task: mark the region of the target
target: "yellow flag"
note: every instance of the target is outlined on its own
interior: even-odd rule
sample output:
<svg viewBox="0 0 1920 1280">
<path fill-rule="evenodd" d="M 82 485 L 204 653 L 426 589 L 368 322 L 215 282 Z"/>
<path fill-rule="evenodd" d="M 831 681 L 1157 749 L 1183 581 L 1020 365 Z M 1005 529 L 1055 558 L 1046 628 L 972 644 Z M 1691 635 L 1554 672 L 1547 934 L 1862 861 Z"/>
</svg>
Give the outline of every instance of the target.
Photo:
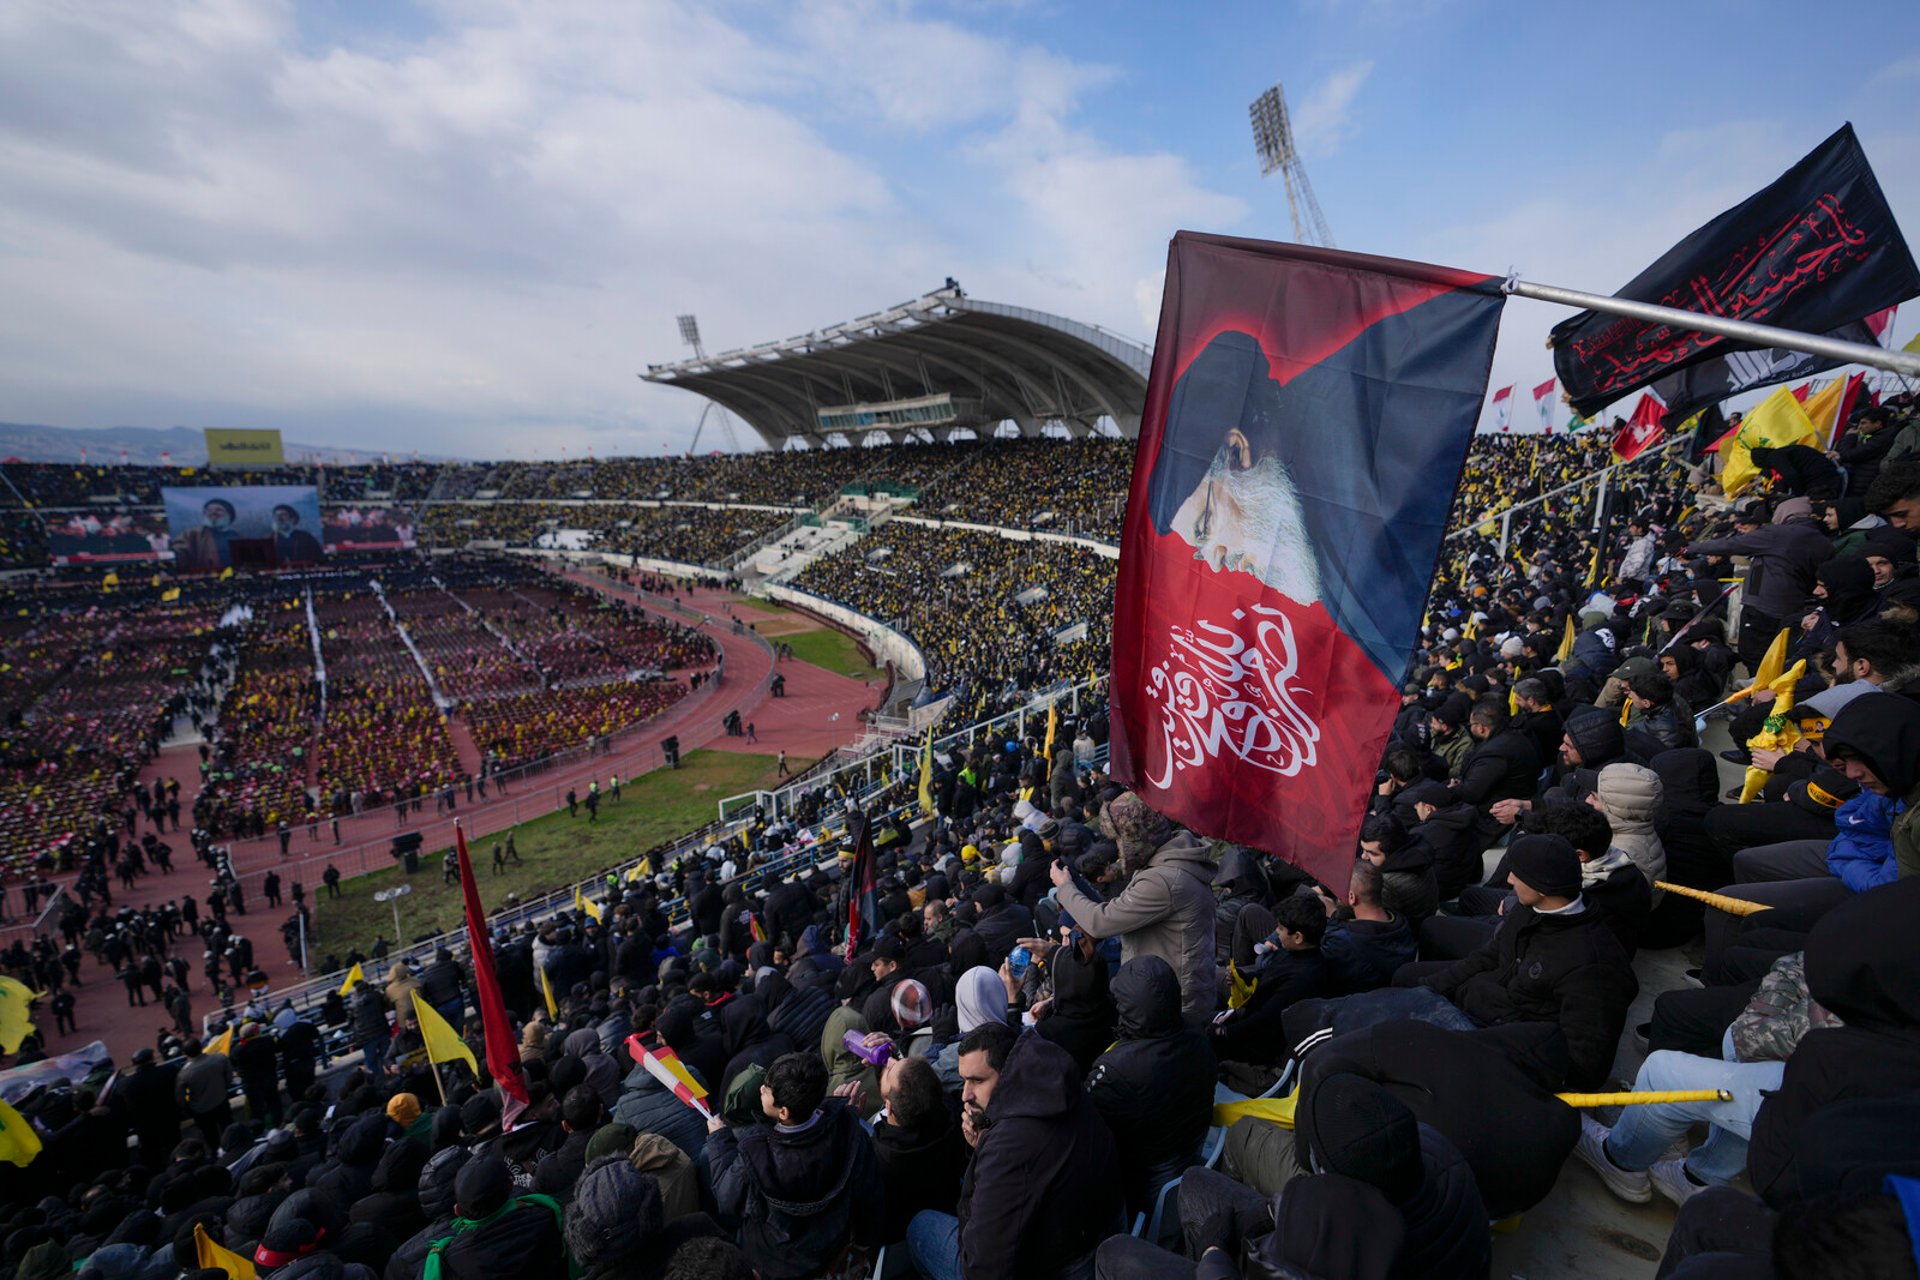
<svg viewBox="0 0 1920 1280">
<path fill-rule="evenodd" d="M 558 1013 L 557 1005 L 546 969 L 543 965 L 540 970 L 541 984 L 545 1002 L 549 1016 L 557 1019 Z"/>
<path fill-rule="evenodd" d="M 923 815 L 931 815 L 935 808 L 931 789 L 932 783 L 932 754 L 933 726 L 929 722 L 926 738 L 921 756 L 918 785 L 918 802 Z"/>
<path fill-rule="evenodd" d="M 1745 417 L 1736 436 L 1724 449 L 1725 464 L 1721 476 L 1722 490 L 1731 498 L 1757 481 L 1762 474 L 1751 461 L 1750 450 L 1756 447 L 1780 447 L 1798 443 L 1820 448 L 1820 441 L 1806 411 L 1788 387 L 1782 386 Z"/>
<path fill-rule="evenodd" d="M 1290 1129 L 1294 1127 L 1294 1118 L 1299 1096 L 1297 1084 L 1293 1091 L 1284 1097 L 1253 1099 L 1228 1103 L 1216 1103 L 1213 1109 L 1213 1124 L 1230 1128 L 1238 1119 L 1250 1116 Z"/>
<path fill-rule="evenodd" d="M 181 595 L 181 590 L 177 586 L 163 591 L 161 595 L 161 601 L 166 602 L 177 601 Z"/>
<path fill-rule="evenodd" d="M 219 579 L 224 581 L 230 579 L 234 576 L 234 569 L 230 566 L 223 569 L 219 575 Z"/>
<path fill-rule="evenodd" d="M 231 1046 L 233 1035 L 233 1029 L 231 1025 L 223 1034 L 205 1046 L 205 1051 L 230 1056 Z"/>
<path fill-rule="evenodd" d="M 1816 433 L 1817 438 L 1813 443 L 1814 448 L 1824 448 L 1834 437 L 1838 424 L 1839 411 L 1848 379 L 1844 376 L 1832 380 L 1808 398 L 1803 408 Z"/>
<path fill-rule="evenodd" d="M 1577 632 L 1573 616 L 1570 613 L 1566 620 L 1565 631 L 1562 642 L 1555 654 L 1555 663 L 1559 664 L 1570 660 L 1574 652 L 1577 639 Z"/>
<path fill-rule="evenodd" d="M 1765 652 L 1754 675 L 1753 689 L 1770 688 L 1784 671 L 1790 636 L 1790 628 L 1783 628 Z"/>
<path fill-rule="evenodd" d="M 1915 337 L 1911 339 L 1900 349 L 1905 352 L 1920 354 L 1920 334 L 1916 334 Z"/>
<path fill-rule="evenodd" d="M 423 999 L 416 987 L 410 994 L 429 1061 L 437 1064 L 464 1060 L 477 1079 L 479 1073 L 476 1059 L 472 1051 L 443 1017 Z"/>
<path fill-rule="evenodd" d="M 194 1237 L 197 1265 L 203 1269 L 222 1269 L 234 1280 L 255 1280 L 256 1272 L 254 1265 L 247 1257 L 226 1248 L 212 1240 L 206 1233 L 204 1224 L 196 1223 L 194 1229 Z"/>
<path fill-rule="evenodd" d="M 1050 697 L 1049 702 L 1047 729 L 1043 751 L 1043 755 L 1051 763 L 1058 724 L 1057 708 L 1054 700 Z"/>
<path fill-rule="evenodd" d="M 601 908 L 585 897 L 577 884 L 575 890 L 574 907 L 579 910 L 583 911 L 596 922 L 602 921 L 602 913 Z"/>
<path fill-rule="evenodd" d="M 36 994 L 29 988 L 11 977 L 0 977 L 0 1051 L 10 1054 L 16 1052 L 26 1037 L 36 1029 L 31 1017 L 31 1003 Z"/>
<path fill-rule="evenodd" d="M 8 1104 L 0 1100 L 0 1159 L 20 1167 L 28 1166 L 40 1152 L 43 1145 L 31 1124 Z"/>
<path fill-rule="evenodd" d="M 1257 988 L 1258 978 L 1250 978 L 1242 975 L 1234 962 L 1229 960 L 1230 989 L 1228 1009 L 1238 1009 L 1244 1006 L 1253 996 Z"/>
<path fill-rule="evenodd" d="M 340 994 L 344 996 L 350 993 L 354 985 L 365 980 L 365 976 L 360 964 L 356 962 L 349 971 L 340 989 Z"/>
</svg>

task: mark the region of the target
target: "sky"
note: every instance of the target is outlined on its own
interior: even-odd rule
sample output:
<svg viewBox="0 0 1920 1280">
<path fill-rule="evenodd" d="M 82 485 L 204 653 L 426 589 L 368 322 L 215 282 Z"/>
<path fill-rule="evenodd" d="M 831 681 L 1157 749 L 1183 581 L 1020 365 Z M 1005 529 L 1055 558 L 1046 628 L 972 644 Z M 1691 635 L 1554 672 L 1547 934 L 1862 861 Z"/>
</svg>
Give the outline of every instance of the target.
<svg viewBox="0 0 1920 1280">
<path fill-rule="evenodd" d="M 955 276 L 972 296 L 1051 311 L 1150 342 L 1169 237 L 1180 229 L 1290 240 L 1285 187 L 1258 172 L 1246 106 L 1274 82 L 1284 86 L 1310 180 L 1339 247 L 1611 293 L 1691 229 L 1762 186 L 1851 119 L 1910 239 L 1920 230 L 1920 6 L 1906 0 L 1824 6 L 1716 0 L 1583 7 L 1466 0 L 1268 0 L 1264 3 L 830 0 L 9 0 L 0 24 L 0 420 L 66 426 L 278 427 L 301 442 L 478 457 L 650 454 L 689 446 L 702 401 L 637 379 L 644 367 L 684 357 L 674 316 L 697 313 L 709 351 L 783 338 L 908 300 Z M 1543 335 L 1565 311 L 1517 299 L 1508 305 L 1491 385 L 1530 388 L 1552 373 Z M 1896 345 L 1920 329 L 1920 301 L 1896 321 Z"/>
</svg>

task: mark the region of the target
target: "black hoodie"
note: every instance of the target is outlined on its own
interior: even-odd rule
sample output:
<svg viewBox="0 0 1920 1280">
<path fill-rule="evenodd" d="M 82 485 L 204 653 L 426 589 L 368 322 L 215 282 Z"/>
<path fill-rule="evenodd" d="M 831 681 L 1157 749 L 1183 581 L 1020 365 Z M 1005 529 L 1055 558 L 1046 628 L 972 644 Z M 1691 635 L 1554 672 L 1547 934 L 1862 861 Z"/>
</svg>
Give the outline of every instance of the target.
<svg viewBox="0 0 1920 1280">
<path fill-rule="evenodd" d="M 1009 1052 L 982 1118 L 985 1123 L 969 1166 L 958 1207 L 960 1269 L 966 1280 L 1039 1280 L 1057 1275 L 1065 1266 L 1091 1253 L 1102 1239 L 1122 1229 L 1123 1197 L 1113 1140 L 1106 1124 L 1082 1091 L 1077 1069 L 1067 1052 L 1036 1035 L 1022 1036 Z"/>
<path fill-rule="evenodd" d="M 1809 995 L 1845 1024 L 1808 1031 L 1788 1059 L 1780 1089 L 1766 1099 L 1755 1117 L 1749 1149 L 1749 1169 L 1756 1192 L 1778 1209 L 1798 1200 L 1798 1165 L 1803 1127 L 1819 1109 L 1844 1100 L 1907 1096 L 1920 1092 L 1920 948 L 1913 944 L 1914 921 L 1920 920 L 1920 879 L 1906 878 L 1870 890 L 1832 909 L 1818 922 L 1805 945 Z M 1850 707 L 1881 698 L 1861 699 Z"/>
<path fill-rule="evenodd" d="M 1161 956 L 1139 956 L 1122 965 L 1110 986 L 1118 1017 L 1119 1040 L 1093 1063 L 1086 1085 L 1087 1096 L 1109 1127 L 1117 1147 L 1130 1212 L 1149 1210 L 1158 1182 L 1179 1174 L 1198 1154 L 1211 1120 L 1217 1064 L 1204 1034 L 1186 1025 L 1181 1013 L 1182 993 L 1178 977 Z"/>
<path fill-rule="evenodd" d="M 872 1141 L 885 1187 L 886 1214 L 882 1238 L 893 1242 L 904 1238 L 908 1221 L 923 1209 L 953 1214 L 971 1151 L 962 1137 L 958 1112 L 944 1104 L 935 1114 L 912 1126 L 900 1126 L 887 1121 L 876 1121 Z"/>
<path fill-rule="evenodd" d="M 884 1196 L 877 1160 L 860 1122 L 839 1098 L 828 1098 L 808 1124 L 791 1130 L 763 1124 L 739 1132 L 725 1128 L 709 1135 L 706 1149 L 712 1172 L 713 1196 L 720 1213 L 741 1223 L 742 1247 L 763 1280 L 798 1280 L 824 1273 L 839 1257 L 847 1243 L 880 1244 Z"/>
</svg>

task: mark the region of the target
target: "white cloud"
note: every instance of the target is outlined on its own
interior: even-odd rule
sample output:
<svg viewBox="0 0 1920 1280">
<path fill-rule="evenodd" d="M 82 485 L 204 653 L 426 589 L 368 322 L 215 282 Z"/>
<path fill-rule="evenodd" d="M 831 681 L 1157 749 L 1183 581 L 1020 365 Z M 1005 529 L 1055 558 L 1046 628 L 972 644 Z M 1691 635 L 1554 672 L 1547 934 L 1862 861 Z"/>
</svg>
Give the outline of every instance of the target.
<svg viewBox="0 0 1920 1280">
<path fill-rule="evenodd" d="M 1290 104 L 1290 115 L 1297 148 L 1303 155 L 1311 157 L 1331 157 L 1350 138 L 1359 131 L 1359 123 L 1354 119 L 1353 103 L 1375 67 L 1372 60 L 1363 60 L 1337 71 L 1316 85 L 1296 104 Z"/>
<path fill-rule="evenodd" d="M 679 356 L 672 316 L 694 310 L 714 348 L 789 334 L 898 301 L 954 272 L 978 295 L 1045 307 L 1139 333 L 1135 283 L 1157 269 L 1172 226 L 1224 226 L 1243 214 L 1169 154 L 1112 147 L 1076 122 L 1083 99 L 1115 81 L 1113 71 L 883 3 L 747 7 L 733 22 L 694 0 L 444 0 L 432 34 L 349 47 L 308 47 L 291 5 L 211 0 L 188 7 L 43 1 L 0 9 L 0 291 L 0 419 L 76 424 L 286 425 L 305 439 L 472 454 L 567 447 L 648 452 L 689 437 L 699 401 L 635 379 L 643 364 Z M 899 181 L 862 137 L 877 130 L 942 155 L 951 177 L 937 190 Z"/>
</svg>

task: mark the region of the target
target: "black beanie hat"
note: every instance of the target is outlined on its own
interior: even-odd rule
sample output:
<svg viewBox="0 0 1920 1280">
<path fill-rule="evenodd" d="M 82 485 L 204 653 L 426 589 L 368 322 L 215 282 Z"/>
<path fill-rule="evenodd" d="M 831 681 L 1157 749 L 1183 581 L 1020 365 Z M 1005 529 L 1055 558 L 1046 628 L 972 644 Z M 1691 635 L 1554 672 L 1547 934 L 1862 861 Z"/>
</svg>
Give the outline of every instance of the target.
<svg viewBox="0 0 1920 1280">
<path fill-rule="evenodd" d="M 1579 856 L 1573 845 L 1561 835 L 1523 835 L 1511 841 L 1506 856 L 1511 873 L 1536 892 L 1549 897 L 1575 897 L 1581 892 L 1581 866 Z"/>
<path fill-rule="evenodd" d="M 490 1156 L 471 1160 L 460 1170 L 455 1179 L 456 1208 L 460 1215 L 469 1219 L 486 1217 L 502 1207 L 512 1193 L 512 1179 L 504 1160 Z"/>
<path fill-rule="evenodd" d="M 600 1271 L 620 1262 L 634 1260 L 663 1229 L 664 1210 L 656 1178 L 634 1168 L 624 1154 L 603 1156 L 588 1165 L 579 1176 L 565 1222 L 565 1240 L 574 1260 L 586 1268 Z"/>
<path fill-rule="evenodd" d="M 280 1267 L 299 1257 L 330 1247 L 338 1240 L 342 1225 L 339 1212 L 331 1198 L 316 1189 L 303 1189 L 288 1197 L 275 1211 L 255 1252 L 254 1261 L 263 1267 Z"/>
<path fill-rule="evenodd" d="M 1405 1105 L 1374 1081 L 1349 1073 L 1336 1073 L 1308 1087 L 1296 1112 L 1297 1139 L 1303 1140 L 1321 1168 L 1375 1186 L 1394 1203 L 1402 1202 L 1418 1190 L 1424 1177 L 1417 1120 Z"/>
</svg>

